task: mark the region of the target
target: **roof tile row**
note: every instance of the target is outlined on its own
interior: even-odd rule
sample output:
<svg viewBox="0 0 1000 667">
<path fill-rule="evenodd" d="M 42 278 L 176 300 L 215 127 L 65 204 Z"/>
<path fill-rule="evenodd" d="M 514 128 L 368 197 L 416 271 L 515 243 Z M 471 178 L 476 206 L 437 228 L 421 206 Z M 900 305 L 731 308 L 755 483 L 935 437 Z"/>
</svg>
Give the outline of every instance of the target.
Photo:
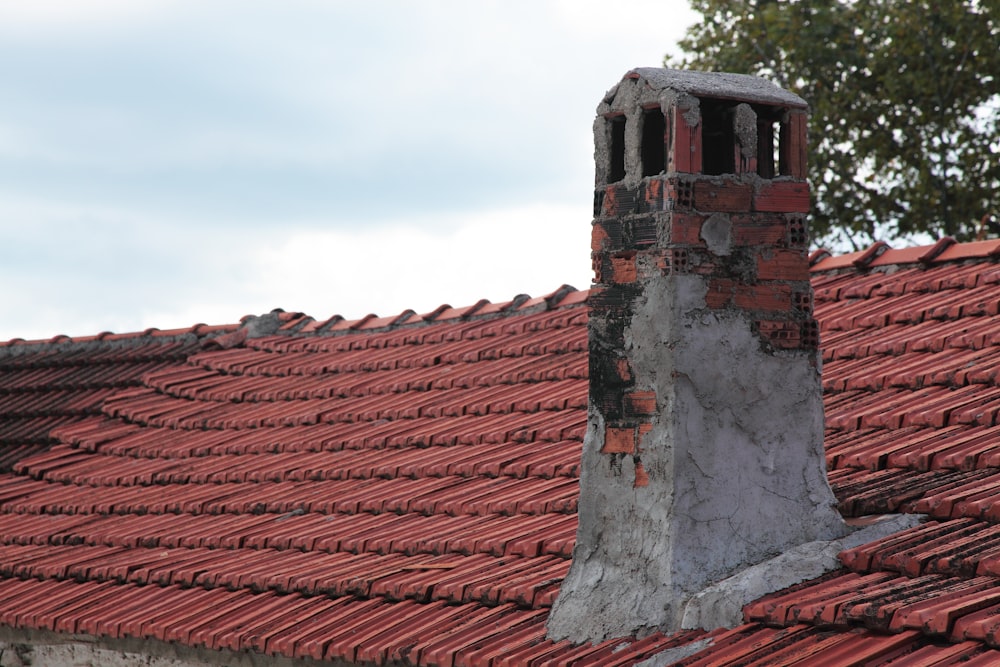
<svg viewBox="0 0 1000 667">
<path fill-rule="evenodd" d="M 216 649 L 251 650 L 267 654 L 333 660 L 361 660 L 379 664 L 404 661 L 416 665 L 457 665 L 504 664 L 571 665 L 583 661 L 608 665 L 627 665 L 700 636 L 701 632 L 686 632 L 670 639 L 656 633 L 642 640 L 611 640 L 595 646 L 544 641 L 545 609 L 523 610 L 509 603 L 491 607 L 447 604 L 443 601 L 420 603 L 410 600 L 390 602 L 380 598 L 361 600 L 351 597 L 300 596 L 242 590 L 123 585 L 110 583 L 0 579 L 0 608 L 11 610 L 0 615 L 0 622 L 14 627 L 39 628 L 101 636 L 145 638 Z"/>
<path fill-rule="evenodd" d="M 138 637 L 283 655 L 436 664 L 629 664 L 698 638 L 705 648 L 680 664 L 950 664 L 995 664 L 998 542 L 1000 466 L 995 444 L 1000 397 L 995 381 L 1000 273 L 992 264 L 947 264 L 995 252 L 995 244 L 967 248 L 947 243 L 906 254 L 883 247 L 848 260 L 820 259 L 815 268 L 816 314 L 822 325 L 829 475 L 843 512 L 850 515 L 903 511 L 930 513 L 937 520 L 842 555 L 848 570 L 788 589 L 747 607 L 750 624 L 734 630 L 617 640 L 580 648 L 543 639 L 544 623 L 574 541 L 579 448 L 586 420 L 586 293 L 559 292 L 546 298 L 382 318 L 313 320 L 300 314 L 277 314 L 278 334 L 252 339 L 244 330 L 218 329 L 206 346 L 195 340 L 182 356 L 130 379 L 80 372 L 88 357 L 72 345 L 12 345 L 13 392 L 52 392 L 115 386 L 115 394 L 100 401 L 103 416 L 63 415 L 41 448 L 20 449 L 0 487 L 0 596 L 0 612 L 26 627 Z M 156 361 L 150 336 L 86 342 L 109 365 L 143 348 Z M 38 397 L 21 404 L 37 408 L 57 399 Z M 890 267 L 905 256 L 916 264 Z"/>
<path fill-rule="evenodd" d="M 442 478 L 337 480 L 255 483 L 249 489 L 243 484 L 166 484 L 143 486 L 109 486 L 64 485 L 24 478 L 8 483 L 0 494 L 7 512 L 26 513 L 127 514 L 273 513 L 282 514 L 295 511 L 354 514 L 358 513 L 409 512 L 432 514 L 533 514 L 576 511 L 577 481 L 571 478 L 513 477 L 496 478 L 447 476 Z"/>
<path fill-rule="evenodd" d="M 0 514 L 0 544 L 120 546 L 134 548 L 288 549 L 346 553 L 463 554 L 487 553 L 496 556 L 516 556 L 531 557 L 546 555 L 570 557 L 576 531 L 576 514 L 547 513 L 529 517 L 522 515 L 467 515 L 463 516 L 408 514 L 326 515 L 314 513 L 293 512 L 284 515 L 264 514 L 197 515 L 163 514 L 131 515 L 55 514 Z"/>
</svg>

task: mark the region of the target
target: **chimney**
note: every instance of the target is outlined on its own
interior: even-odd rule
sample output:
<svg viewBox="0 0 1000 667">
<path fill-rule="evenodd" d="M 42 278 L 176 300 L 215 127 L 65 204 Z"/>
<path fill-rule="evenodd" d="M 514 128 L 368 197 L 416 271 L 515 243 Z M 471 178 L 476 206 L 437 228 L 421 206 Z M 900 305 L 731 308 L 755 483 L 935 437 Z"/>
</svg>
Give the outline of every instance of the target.
<svg viewBox="0 0 1000 667">
<path fill-rule="evenodd" d="M 826 479 L 817 323 L 812 317 L 805 220 L 809 207 L 806 161 L 807 105 L 801 98 L 754 76 L 642 68 L 631 71 L 601 102 L 594 128 L 596 167 L 592 255 L 595 277 L 590 296 L 590 387 L 588 425 L 582 460 L 578 534 L 572 565 L 549 619 L 549 637 L 581 641 L 678 628 L 686 601 L 710 584 L 805 542 L 839 538 L 847 532 Z"/>
</svg>

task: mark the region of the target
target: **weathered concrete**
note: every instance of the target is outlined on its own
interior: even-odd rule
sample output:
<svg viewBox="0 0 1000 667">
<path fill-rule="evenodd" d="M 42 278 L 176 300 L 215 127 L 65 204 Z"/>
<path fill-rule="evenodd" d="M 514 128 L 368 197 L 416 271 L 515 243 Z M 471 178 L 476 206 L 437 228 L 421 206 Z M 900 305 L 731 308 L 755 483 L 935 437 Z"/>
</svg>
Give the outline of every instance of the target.
<svg viewBox="0 0 1000 667">
<path fill-rule="evenodd" d="M 757 123 L 757 115 L 749 104 L 741 103 L 734 108 L 734 133 L 742 156 L 748 158 L 755 156 L 758 148 Z"/>
<path fill-rule="evenodd" d="M 836 555 L 842 550 L 856 547 L 917 525 L 927 518 L 922 515 L 889 515 L 876 519 L 873 524 L 856 530 L 842 539 L 804 544 L 765 562 L 751 567 L 703 590 L 687 603 L 682 624 L 684 629 L 735 627 L 743 622 L 742 607 L 766 594 L 820 576 L 841 566 Z M 663 651 L 638 664 L 637 667 L 667 667 L 713 645 L 714 639 L 706 638 Z"/>
<path fill-rule="evenodd" d="M 745 605 L 767 594 L 820 576 L 842 566 L 837 557 L 841 551 L 883 538 L 921 523 L 926 517 L 919 515 L 892 515 L 837 540 L 812 542 L 800 545 L 772 559 L 750 567 L 699 592 L 687 602 L 680 627 L 688 629 L 702 628 L 735 627 L 743 622 L 742 610 Z"/>
<path fill-rule="evenodd" d="M 807 102 L 797 95 L 781 88 L 762 78 L 750 75 L 730 73 L 689 71 L 655 67 L 642 67 L 631 71 L 649 82 L 652 88 L 667 89 L 688 94 L 694 96 L 736 100 L 804 109 L 808 107 Z"/>
<path fill-rule="evenodd" d="M 806 237 L 802 224 L 809 198 L 768 198 L 771 188 L 808 193 L 808 185 L 793 159 L 805 142 L 805 101 L 756 77 L 644 68 L 629 72 L 600 102 L 594 127 L 596 183 L 592 246 L 595 281 L 590 297 L 590 402 L 582 462 L 578 534 L 572 565 L 548 620 L 549 637 L 586 641 L 680 628 L 688 600 L 713 583 L 805 543 L 837 539 L 848 533 L 826 479 L 817 325 L 812 316 Z M 773 171 L 775 152 L 783 174 Z"/>
<path fill-rule="evenodd" d="M 593 409 L 584 447 L 579 508 L 580 525 L 573 565 L 562 587 L 548 625 L 550 636 L 582 641 L 680 627 L 687 599 L 717 580 L 804 543 L 839 537 L 849 532 L 838 513 L 823 469 L 823 418 L 819 371 L 808 351 L 766 351 L 747 320 L 738 314 L 713 312 L 705 308 L 706 282 L 699 276 L 654 277 L 641 298 L 627 334 L 638 385 L 655 387 L 658 414 L 641 444 L 641 461 L 650 483 L 636 488 L 634 458 L 626 456 L 609 461 L 598 454 L 603 446 L 603 424 Z"/>
<path fill-rule="evenodd" d="M 666 667 L 697 653 L 700 651 L 713 645 L 714 641 L 711 637 L 690 642 L 684 645 L 672 648 L 652 656 L 641 662 L 637 663 L 635 667 Z"/>
<path fill-rule="evenodd" d="M 730 215 L 717 212 L 708 217 L 702 227 L 699 235 L 711 252 L 717 256 L 723 257 L 731 255 L 732 245 L 732 225 Z"/>
<path fill-rule="evenodd" d="M 635 85 L 630 81 L 625 81 L 610 89 L 597 109 L 598 116 L 594 126 L 596 178 L 598 183 L 608 181 L 607 162 L 604 158 L 610 151 L 610 137 L 605 126 L 603 117 L 611 113 L 622 112 L 627 120 L 625 128 L 625 182 L 633 186 L 642 179 L 641 156 L 642 120 L 644 111 L 656 105 L 665 113 L 674 108 L 685 109 L 690 123 L 697 126 L 699 119 L 699 98 L 678 89 Z"/>
</svg>

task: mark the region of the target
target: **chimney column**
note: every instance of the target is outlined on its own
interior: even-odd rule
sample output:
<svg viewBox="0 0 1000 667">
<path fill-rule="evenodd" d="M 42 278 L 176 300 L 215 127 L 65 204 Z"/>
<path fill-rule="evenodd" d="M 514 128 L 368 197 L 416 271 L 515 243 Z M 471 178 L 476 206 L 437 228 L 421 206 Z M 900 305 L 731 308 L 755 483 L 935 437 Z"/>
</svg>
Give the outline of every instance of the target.
<svg viewBox="0 0 1000 667">
<path fill-rule="evenodd" d="M 595 127 L 597 171 L 592 234 L 593 285 L 590 296 L 590 398 L 581 474 L 580 520 L 573 562 L 549 620 L 549 636 L 584 641 L 678 627 L 686 600 L 708 585 L 803 542 L 840 537 L 847 532 L 826 479 L 817 325 L 812 316 L 805 224 L 810 192 L 805 177 L 806 103 L 798 97 L 755 77 L 645 68 L 629 72 L 599 106 Z"/>
</svg>

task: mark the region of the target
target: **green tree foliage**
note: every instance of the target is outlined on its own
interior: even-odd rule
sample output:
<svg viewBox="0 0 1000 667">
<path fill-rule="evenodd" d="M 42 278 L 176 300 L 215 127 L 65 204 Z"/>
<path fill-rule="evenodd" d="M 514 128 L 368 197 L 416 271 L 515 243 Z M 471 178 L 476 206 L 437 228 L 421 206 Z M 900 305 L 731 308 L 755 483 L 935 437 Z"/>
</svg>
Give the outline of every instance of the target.
<svg viewBox="0 0 1000 667">
<path fill-rule="evenodd" d="M 800 95 L 810 103 L 810 177 L 814 194 L 813 235 L 822 242 L 863 247 L 877 238 L 911 238 L 916 234 L 951 235 L 963 241 L 974 237 L 982 217 L 1000 210 L 1000 0 L 691 0 L 691 6 L 705 18 L 690 28 L 680 45 L 686 55 L 676 60 L 667 59 L 668 66 L 759 74 Z"/>
</svg>

